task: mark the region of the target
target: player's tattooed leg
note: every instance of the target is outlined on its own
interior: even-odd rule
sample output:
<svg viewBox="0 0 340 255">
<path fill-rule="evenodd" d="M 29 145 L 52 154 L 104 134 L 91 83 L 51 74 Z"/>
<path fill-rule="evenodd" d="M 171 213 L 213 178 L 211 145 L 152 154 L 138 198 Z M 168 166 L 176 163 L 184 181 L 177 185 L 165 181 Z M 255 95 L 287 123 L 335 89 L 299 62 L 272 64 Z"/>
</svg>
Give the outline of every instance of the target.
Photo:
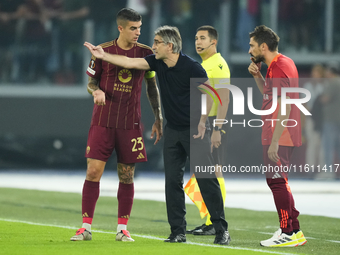
<svg viewBox="0 0 340 255">
<path fill-rule="evenodd" d="M 118 175 L 119 179 L 120 182 L 125 184 L 129 184 L 133 183 L 135 167 L 135 163 L 129 164 L 118 163 L 118 168 L 117 166 L 118 171 Z"/>
</svg>

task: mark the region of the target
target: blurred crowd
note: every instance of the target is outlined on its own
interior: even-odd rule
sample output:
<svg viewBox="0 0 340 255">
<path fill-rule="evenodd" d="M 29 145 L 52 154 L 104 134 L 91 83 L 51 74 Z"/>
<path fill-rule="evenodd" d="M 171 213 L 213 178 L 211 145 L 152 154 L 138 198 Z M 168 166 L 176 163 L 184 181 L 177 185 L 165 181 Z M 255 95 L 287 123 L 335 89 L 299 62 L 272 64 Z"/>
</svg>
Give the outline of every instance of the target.
<svg viewBox="0 0 340 255">
<path fill-rule="evenodd" d="M 301 80 L 304 81 L 303 87 L 309 90 L 311 94 L 311 99 L 306 103 L 305 107 L 311 112 L 312 116 L 306 116 L 303 127 L 304 144 L 306 145 L 306 153 L 305 164 L 316 167 L 319 165 L 321 170 L 314 174 L 313 174 L 316 178 L 327 179 L 331 179 L 335 177 L 339 177 L 339 168 L 335 173 L 336 165 L 340 163 L 340 117 L 339 113 L 340 105 L 340 62 L 330 62 L 325 66 L 318 64 L 313 65 L 311 72 L 311 78 Z M 313 172 L 317 172 L 315 168 Z"/>
<path fill-rule="evenodd" d="M 37 83 L 47 83 L 52 80 L 57 81 L 58 72 L 68 71 L 61 76 L 70 83 L 74 83 L 76 78 L 77 68 L 78 65 L 77 60 L 81 54 L 79 44 L 82 40 L 83 27 L 82 23 L 89 14 L 89 8 L 84 1 L 39 0 L 2 0 L 0 7 L 0 39 L 2 52 L 1 61 L 6 64 L 1 71 L 1 79 L 3 82 L 26 83 L 34 82 Z M 66 49 L 61 53 L 60 48 Z"/>
<path fill-rule="evenodd" d="M 146 44 L 150 44 L 153 32 L 152 16 L 156 11 L 160 11 L 159 25 L 166 24 L 176 26 L 180 29 L 183 39 L 183 47 L 189 55 L 195 55 L 193 40 L 196 28 L 201 25 L 212 24 L 219 30 L 225 29 L 226 24 L 220 24 L 219 19 L 223 2 L 229 2 L 231 9 L 230 17 L 231 45 L 231 52 L 248 52 L 248 34 L 257 24 L 271 25 L 271 0 L 203 0 L 98 0 L 94 1 L 84 0 L 1 0 L 0 5 L 0 62 L 5 63 L 0 71 L 0 82 L 5 83 L 76 84 L 82 82 L 83 72 L 83 51 L 82 44 L 86 34 L 93 34 L 93 43 L 98 44 L 114 39 L 118 34 L 115 22 L 116 13 L 123 7 L 132 7 L 143 15 L 143 30 L 139 41 Z M 321 0 L 279 0 L 278 13 L 278 33 L 281 37 L 280 50 L 287 52 L 297 52 L 324 51 L 325 1 Z M 334 42 L 340 41 L 338 37 L 339 25 L 334 22 Z M 338 1 L 334 1 L 334 13 L 337 9 Z M 90 20 L 90 26 L 84 25 Z M 157 10 L 156 5 L 161 6 Z"/>
<path fill-rule="evenodd" d="M 115 23 L 115 15 L 121 8 L 125 7 L 126 1 L 118 0 L 113 1 L 105 0 L 98 0 L 94 1 L 82 0 L 2 0 L 0 4 L 0 44 L 1 52 L 4 52 L 0 58 L 2 63 L 6 63 L 5 67 L 0 71 L 0 81 L 14 83 L 41 83 L 73 84 L 81 82 L 83 50 L 82 44 L 84 40 L 85 26 L 86 20 L 92 20 L 94 25 L 93 30 L 94 36 L 99 42 L 104 42 L 112 39 L 115 33 L 113 26 Z"/>
</svg>

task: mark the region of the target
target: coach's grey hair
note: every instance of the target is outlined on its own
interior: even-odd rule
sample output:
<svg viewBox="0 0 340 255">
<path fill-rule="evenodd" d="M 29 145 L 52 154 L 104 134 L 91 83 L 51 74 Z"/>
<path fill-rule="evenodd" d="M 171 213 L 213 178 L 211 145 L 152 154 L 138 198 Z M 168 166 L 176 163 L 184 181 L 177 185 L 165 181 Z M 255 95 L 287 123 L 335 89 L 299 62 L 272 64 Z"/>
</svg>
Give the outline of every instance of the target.
<svg viewBox="0 0 340 255">
<path fill-rule="evenodd" d="M 182 41 L 180 33 L 177 27 L 167 26 L 163 26 L 156 29 L 155 34 L 156 35 L 160 36 L 166 44 L 171 43 L 173 44 L 173 53 L 180 53 L 180 52 L 182 48 Z"/>
</svg>

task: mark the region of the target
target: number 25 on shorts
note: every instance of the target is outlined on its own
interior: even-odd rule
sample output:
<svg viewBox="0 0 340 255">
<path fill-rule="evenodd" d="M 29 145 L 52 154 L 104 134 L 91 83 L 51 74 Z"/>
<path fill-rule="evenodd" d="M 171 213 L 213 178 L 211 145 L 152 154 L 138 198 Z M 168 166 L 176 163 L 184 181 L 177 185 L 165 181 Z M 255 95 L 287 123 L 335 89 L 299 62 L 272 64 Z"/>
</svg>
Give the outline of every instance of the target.
<svg viewBox="0 0 340 255">
<path fill-rule="evenodd" d="M 137 150 L 142 150 L 144 147 L 143 140 L 142 142 L 142 137 L 137 137 L 137 139 L 135 138 L 132 139 L 131 142 L 134 143 L 132 150 L 132 152 L 139 151 Z M 139 148 L 136 148 L 137 147 Z"/>
</svg>

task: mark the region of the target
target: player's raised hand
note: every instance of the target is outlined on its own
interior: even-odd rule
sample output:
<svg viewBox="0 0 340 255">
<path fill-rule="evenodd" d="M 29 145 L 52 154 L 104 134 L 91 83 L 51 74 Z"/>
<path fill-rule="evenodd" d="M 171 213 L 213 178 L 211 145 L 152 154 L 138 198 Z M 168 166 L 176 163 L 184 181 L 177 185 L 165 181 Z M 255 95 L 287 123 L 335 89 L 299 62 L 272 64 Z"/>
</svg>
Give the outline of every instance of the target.
<svg viewBox="0 0 340 255">
<path fill-rule="evenodd" d="M 100 45 L 96 46 L 95 46 L 92 44 L 88 42 L 86 42 L 85 41 L 84 46 L 88 48 L 92 55 L 99 59 L 103 59 L 104 57 L 105 52 L 104 51 Z"/>
<path fill-rule="evenodd" d="M 150 138 L 153 139 L 154 137 L 155 132 L 156 134 L 156 139 L 154 145 L 156 145 L 159 141 L 163 135 L 163 121 L 161 120 L 156 120 L 152 127 L 152 132 Z"/>
<path fill-rule="evenodd" d="M 254 58 L 252 57 L 250 58 L 252 62 L 251 63 L 248 68 L 249 73 L 253 75 L 253 76 L 257 76 L 262 74 L 260 72 L 261 68 L 261 62 L 257 63 L 254 62 Z"/>
<path fill-rule="evenodd" d="M 94 103 L 98 105 L 103 105 L 107 104 L 105 102 L 105 93 L 101 90 L 99 89 L 94 91 L 93 90 L 92 94 L 94 98 Z"/>
</svg>

